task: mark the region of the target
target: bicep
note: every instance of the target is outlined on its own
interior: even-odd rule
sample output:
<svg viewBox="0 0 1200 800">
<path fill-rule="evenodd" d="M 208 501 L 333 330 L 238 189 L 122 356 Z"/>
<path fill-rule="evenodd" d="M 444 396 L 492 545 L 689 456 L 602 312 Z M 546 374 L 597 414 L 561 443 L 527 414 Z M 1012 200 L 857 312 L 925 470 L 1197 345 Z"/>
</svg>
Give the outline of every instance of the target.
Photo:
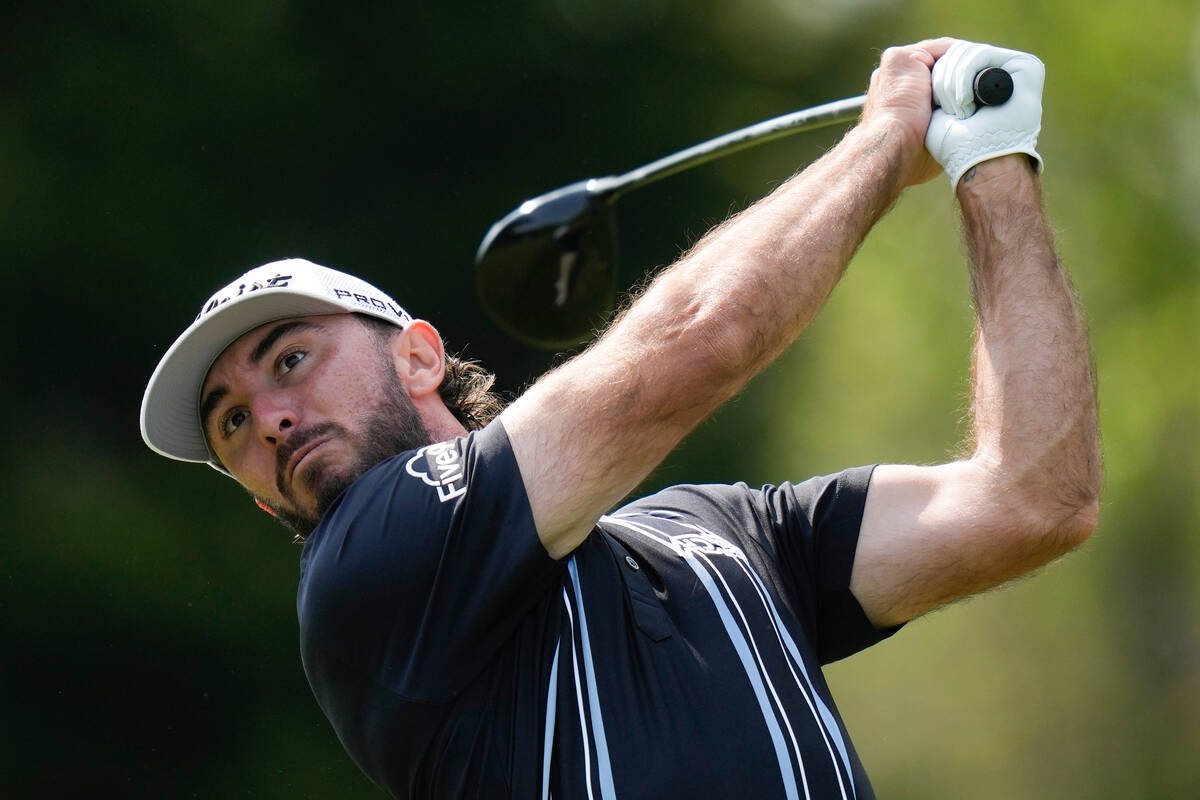
<svg viewBox="0 0 1200 800">
<path fill-rule="evenodd" d="M 874 471 L 867 497 L 851 578 L 851 590 L 875 626 L 886 627 L 902 623 L 947 603 L 998 584 L 1042 564 L 1055 554 L 1021 526 L 1022 510 L 1012 506 L 1020 502 L 1002 491 L 985 468 L 969 460 L 934 466 L 881 465 Z"/>
<path fill-rule="evenodd" d="M 753 370 L 753 359 L 729 356 L 740 349 L 724 340 L 737 339 L 736 326 L 707 305 L 691 308 L 687 300 L 695 293 L 686 276 L 672 270 L 661 276 L 590 349 L 544 376 L 501 414 L 525 483 L 539 537 L 552 557 L 562 558 L 580 544 L 598 519 L 637 486 L 698 423 L 741 388 Z"/>
<path fill-rule="evenodd" d="M 581 543 L 599 518 L 639 484 L 704 414 L 690 414 L 678 404 L 665 402 L 658 387 L 647 388 L 646 378 L 632 369 L 624 375 L 595 358 L 591 360 L 592 369 L 584 369 L 582 364 L 569 364 L 545 377 L 510 406 L 499 418 L 507 431 L 523 481 L 537 532 L 548 553 L 555 558 L 565 557 Z"/>
</svg>

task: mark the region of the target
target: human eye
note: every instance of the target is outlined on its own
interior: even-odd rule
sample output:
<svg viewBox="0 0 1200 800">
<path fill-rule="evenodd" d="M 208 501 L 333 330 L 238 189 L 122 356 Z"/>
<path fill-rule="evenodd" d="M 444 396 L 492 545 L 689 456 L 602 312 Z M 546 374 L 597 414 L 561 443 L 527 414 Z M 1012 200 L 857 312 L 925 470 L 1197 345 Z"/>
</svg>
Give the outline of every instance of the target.
<svg viewBox="0 0 1200 800">
<path fill-rule="evenodd" d="M 249 414 L 243 409 L 237 408 L 233 408 L 223 415 L 220 422 L 219 429 L 222 435 L 227 438 L 233 434 L 245 421 Z"/>
<path fill-rule="evenodd" d="M 291 350 L 282 354 L 276 361 L 276 368 L 278 373 L 285 374 L 293 370 L 308 354 L 302 350 Z"/>
</svg>

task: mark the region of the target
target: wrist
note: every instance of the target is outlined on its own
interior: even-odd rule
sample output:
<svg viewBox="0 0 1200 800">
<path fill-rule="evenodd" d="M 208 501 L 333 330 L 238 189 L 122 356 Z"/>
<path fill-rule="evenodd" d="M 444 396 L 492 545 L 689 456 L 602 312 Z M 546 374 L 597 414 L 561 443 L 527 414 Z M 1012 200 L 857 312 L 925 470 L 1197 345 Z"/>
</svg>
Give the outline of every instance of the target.
<svg viewBox="0 0 1200 800">
<path fill-rule="evenodd" d="M 968 249 L 971 254 L 973 274 L 985 271 L 1040 242 L 1046 247 L 1052 248 L 1048 241 L 1040 188 L 1036 173 L 1022 153 L 981 162 L 960 180 L 957 191 Z"/>
<path fill-rule="evenodd" d="M 890 153 L 900 159 L 911 159 L 917 154 L 924 151 L 924 130 L 918 131 L 906 120 L 896 115 L 878 113 L 862 117 L 860 122 L 849 131 L 849 135 L 860 135 L 866 140 L 886 142 Z"/>
<path fill-rule="evenodd" d="M 925 181 L 940 172 L 940 167 L 932 160 L 924 146 L 923 136 L 916 133 L 901 120 L 882 115 L 873 115 L 852 128 L 843 142 L 851 146 L 851 157 L 873 171 L 875 180 L 882 178 L 887 185 L 894 187 L 893 195 L 898 195 L 902 189 Z"/>
<path fill-rule="evenodd" d="M 1029 156 L 1022 152 L 983 161 L 971 167 L 964 172 L 958 183 L 956 194 L 962 202 L 986 198 L 998 193 L 1012 191 L 1022 187 L 1035 185 L 1037 181 L 1037 174 Z"/>
</svg>

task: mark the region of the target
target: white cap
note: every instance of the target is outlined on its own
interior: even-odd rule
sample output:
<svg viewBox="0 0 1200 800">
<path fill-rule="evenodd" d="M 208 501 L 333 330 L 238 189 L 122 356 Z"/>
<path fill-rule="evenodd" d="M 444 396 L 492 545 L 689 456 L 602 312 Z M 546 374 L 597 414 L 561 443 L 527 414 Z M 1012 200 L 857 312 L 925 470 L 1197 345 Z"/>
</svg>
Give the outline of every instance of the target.
<svg viewBox="0 0 1200 800">
<path fill-rule="evenodd" d="M 141 428 L 143 439 L 152 450 L 173 459 L 203 463 L 211 460 L 199 413 L 201 387 L 213 363 L 228 346 L 245 333 L 271 321 L 294 317 L 355 312 L 376 316 L 404 329 L 413 317 L 386 294 L 359 278 L 300 259 L 289 259 L 270 263 L 249 271 L 207 299 L 195 321 L 174 342 L 159 363 L 147 385 L 141 409 Z"/>
</svg>

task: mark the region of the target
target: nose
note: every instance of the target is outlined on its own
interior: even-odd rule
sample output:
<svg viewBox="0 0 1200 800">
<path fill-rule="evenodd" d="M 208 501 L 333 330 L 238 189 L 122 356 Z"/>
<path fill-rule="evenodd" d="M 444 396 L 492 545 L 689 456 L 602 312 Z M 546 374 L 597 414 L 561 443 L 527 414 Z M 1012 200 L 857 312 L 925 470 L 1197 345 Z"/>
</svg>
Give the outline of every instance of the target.
<svg viewBox="0 0 1200 800">
<path fill-rule="evenodd" d="M 257 435 L 270 446 L 277 447 L 284 443 L 294 430 L 298 428 L 300 420 L 299 410 L 291 394 L 287 392 L 271 392 L 259 396 L 252 411 L 252 418 L 255 423 Z"/>
</svg>

